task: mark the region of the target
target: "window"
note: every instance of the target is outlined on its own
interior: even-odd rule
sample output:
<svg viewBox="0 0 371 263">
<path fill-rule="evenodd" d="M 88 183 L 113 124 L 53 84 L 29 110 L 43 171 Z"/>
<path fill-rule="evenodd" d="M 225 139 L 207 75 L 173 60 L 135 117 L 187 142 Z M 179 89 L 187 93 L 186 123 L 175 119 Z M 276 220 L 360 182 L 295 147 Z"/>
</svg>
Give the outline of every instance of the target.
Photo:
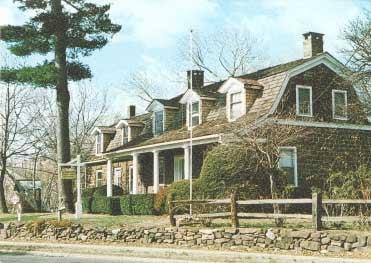
<svg viewBox="0 0 371 263">
<path fill-rule="evenodd" d="M 174 159 L 174 182 L 185 179 L 184 178 L 184 156 L 175 156 Z"/>
<path fill-rule="evenodd" d="M 243 110 L 242 93 L 243 92 L 237 92 L 235 93 L 231 93 L 230 96 L 230 118 L 231 120 L 235 120 L 236 119 L 244 114 Z"/>
<path fill-rule="evenodd" d="M 163 133 L 164 129 L 164 113 L 163 111 L 159 111 L 154 113 L 154 134 L 159 134 Z"/>
<path fill-rule="evenodd" d="M 296 147 L 280 147 L 279 152 L 279 168 L 286 172 L 288 176 L 288 180 L 289 184 L 293 185 L 298 186 L 297 165 L 297 156 Z"/>
<path fill-rule="evenodd" d="M 301 86 L 299 84 L 296 88 L 296 114 L 299 116 L 303 116 L 312 117 L 312 87 L 308 86 Z"/>
<path fill-rule="evenodd" d="M 97 134 L 96 137 L 96 154 L 98 154 L 102 153 L 102 136 L 104 135 L 100 134 Z"/>
<path fill-rule="evenodd" d="M 189 122 L 188 126 L 191 127 L 198 126 L 196 125 L 200 124 L 200 105 L 199 101 L 195 101 L 197 102 L 193 102 L 190 106 L 191 108 L 189 112 L 190 112 L 189 117 Z"/>
<path fill-rule="evenodd" d="M 114 185 L 119 186 L 121 186 L 121 168 L 115 168 L 114 171 Z"/>
<path fill-rule="evenodd" d="M 99 171 L 96 171 L 96 187 L 102 186 L 103 184 L 103 173 L 100 169 Z"/>
<path fill-rule="evenodd" d="M 332 90 L 332 104 L 333 118 L 335 119 L 346 120 L 347 118 L 347 91 L 341 90 Z"/>
<path fill-rule="evenodd" d="M 124 144 L 128 143 L 128 126 L 124 126 L 122 129 L 122 143 Z"/>
<path fill-rule="evenodd" d="M 160 185 L 164 185 L 166 184 L 165 175 L 165 158 L 160 156 L 159 159 L 159 183 Z"/>
</svg>

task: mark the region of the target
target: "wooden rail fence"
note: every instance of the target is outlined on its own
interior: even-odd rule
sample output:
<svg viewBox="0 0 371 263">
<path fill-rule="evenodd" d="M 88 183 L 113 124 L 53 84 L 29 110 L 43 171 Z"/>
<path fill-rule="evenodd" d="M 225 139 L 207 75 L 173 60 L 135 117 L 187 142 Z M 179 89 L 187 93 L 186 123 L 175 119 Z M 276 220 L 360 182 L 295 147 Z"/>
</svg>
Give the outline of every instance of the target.
<svg viewBox="0 0 371 263">
<path fill-rule="evenodd" d="M 239 227 L 239 218 L 254 218 L 275 219 L 279 218 L 302 219 L 312 219 L 312 226 L 314 230 L 320 230 L 322 227 L 322 222 L 337 221 L 344 221 L 351 222 L 360 219 L 356 216 L 343 216 L 339 217 L 333 216 L 325 216 L 323 212 L 323 204 L 362 204 L 369 205 L 371 204 L 371 200 L 332 199 L 322 199 L 322 195 L 319 193 L 313 193 L 312 198 L 292 199 L 273 199 L 251 200 L 237 200 L 236 194 L 232 194 L 230 199 L 208 200 L 185 200 L 169 201 L 169 210 L 170 224 L 175 227 L 176 223 L 176 220 L 185 216 L 183 215 L 176 215 L 176 210 L 181 207 L 200 204 L 207 205 L 230 205 L 230 212 L 197 214 L 197 218 L 207 218 L 211 219 L 222 218 L 230 218 L 232 227 Z M 238 211 L 240 206 L 249 205 L 267 205 L 265 204 L 272 205 L 303 204 L 311 204 L 312 210 L 311 214 L 288 214 L 278 213 L 252 213 L 240 212 Z"/>
</svg>

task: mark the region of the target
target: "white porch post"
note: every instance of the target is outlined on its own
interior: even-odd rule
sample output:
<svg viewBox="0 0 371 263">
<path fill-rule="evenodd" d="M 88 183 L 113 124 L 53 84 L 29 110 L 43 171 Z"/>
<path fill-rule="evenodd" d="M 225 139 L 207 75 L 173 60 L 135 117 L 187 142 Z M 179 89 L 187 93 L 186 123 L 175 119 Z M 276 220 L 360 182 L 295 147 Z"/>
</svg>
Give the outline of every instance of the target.
<svg viewBox="0 0 371 263">
<path fill-rule="evenodd" d="M 153 189 L 154 193 L 158 193 L 159 189 L 159 152 L 158 150 L 154 150 L 153 153 Z"/>
<path fill-rule="evenodd" d="M 132 190 L 133 194 L 137 194 L 138 192 L 138 172 L 139 174 L 138 167 L 138 155 L 139 154 L 135 153 L 131 156 L 133 156 L 133 188 Z"/>
<path fill-rule="evenodd" d="M 107 179 L 106 177 L 107 181 L 107 197 L 111 197 L 112 195 L 112 161 L 113 160 L 109 159 L 107 161 L 107 167 L 106 165 L 107 171 Z"/>
<path fill-rule="evenodd" d="M 184 145 L 186 146 L 183 146 L 184 150 L 184 177 L 186 178 L 183 178 L 189 180 L 190 159 L 190 149 L 188 145 Z"/>
</svg>

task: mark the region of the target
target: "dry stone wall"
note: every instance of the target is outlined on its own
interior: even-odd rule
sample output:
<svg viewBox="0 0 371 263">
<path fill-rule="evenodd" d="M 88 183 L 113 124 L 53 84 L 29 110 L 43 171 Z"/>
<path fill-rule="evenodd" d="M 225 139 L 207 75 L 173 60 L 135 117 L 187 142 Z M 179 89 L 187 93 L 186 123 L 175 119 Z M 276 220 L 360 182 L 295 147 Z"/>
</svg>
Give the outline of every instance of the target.
<svg viewBox="0 0 371 263">
<path fill-rule="evenodd" d="M 46 223 L 23 224 L 11 223 L 7 225 L 2 225 L 1 234 L 1 239 L 44 240 L 73 241 L 106 241 L 127 243 L 158 244 L 171 244 L 179 246 L 198 247 L 207 247 L 231 249 L 257 248 L 271 250 L 288 250 L 322 252 L 320 253 L 354 251 L 367 252 L 371 252 L 371 234 L 357 234 L 321 231 L 314 232 L 307 230 L 277 229 L 270 229 L 266 230 L 260 229 L 242 228 L 236 229 L 232 228 L 218 229 L 178 228 L 174 227 L 168 228 L 126 228 L 110 229 L 88 228 L 78 224 L 68 224 L 62 227 L 56 223 Z"/>
</svg>

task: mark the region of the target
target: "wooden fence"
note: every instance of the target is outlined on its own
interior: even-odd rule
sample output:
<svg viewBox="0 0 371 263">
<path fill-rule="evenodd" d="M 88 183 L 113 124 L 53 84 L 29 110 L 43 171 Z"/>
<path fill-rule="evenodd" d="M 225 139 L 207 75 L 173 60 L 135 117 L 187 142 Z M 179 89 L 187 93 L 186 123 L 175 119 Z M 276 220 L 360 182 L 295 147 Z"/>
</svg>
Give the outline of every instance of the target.
<svg viewBox="0 0 371 263">
<path fill-rule="evenodd" d="M 313 228 L 315 230 L 320 230 L 322 227 L 322 222 L 328 221 L 332 222 L 339 221 L 345 221 L 350 222 L 359 220 L 359 217 L 355 216 L 338 217 L 334 216 L 325 216 L 323 212 L 323 205 L 334 204 L 342 204 L 340 205 L 351 204 L 367 205 L 371 204 L 371 200 L 327 199 L 322 200 L 322 195 L 319 193 L 313 193 L 312 198 L 292 199 L 272 199 L 250 200 L 237 200 L 236 195 L 232 194 L 230 199 L 210 200 L 187 200 L 169 201 L 169 210 L 170 224 L 175 227 L 176 223 L 176 220 L 185 216 L 183 215 L 176 215 L 175 213 L 178 208 L 181 207 L 200 204 L 205 205 L 230 205 L 230 211 L 219 213 L 213 213 L 197 214 L 197 218 L 207 218 L 211 219 L 222 218 L 230 218 L 232 227 L 239 227 L 239 218 L 254 218 L 275 219 L 279 218 L 298 219 L 311 219 Z M 287 205 L 290 204 L 311 204 L 312 210 L 312 214 L 294 214 L 272 213 L 253 213 L 239 212 L 239 207 L 246 205 Z"/>
</svg>

